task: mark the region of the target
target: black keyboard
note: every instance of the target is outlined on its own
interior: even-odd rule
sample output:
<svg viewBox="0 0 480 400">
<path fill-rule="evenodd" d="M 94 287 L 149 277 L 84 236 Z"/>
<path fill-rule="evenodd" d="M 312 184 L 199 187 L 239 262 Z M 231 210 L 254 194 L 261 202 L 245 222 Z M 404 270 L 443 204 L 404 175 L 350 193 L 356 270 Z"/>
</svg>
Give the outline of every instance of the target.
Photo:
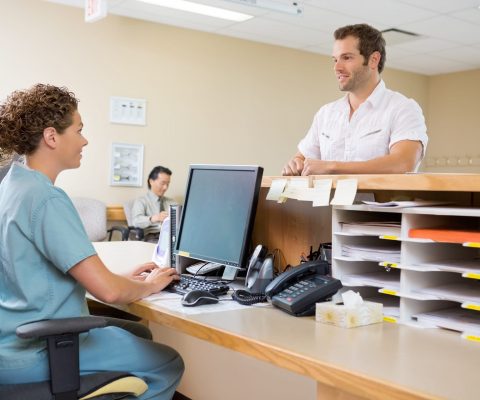
<svg viewBox="0 0 480 400">
<path fill-rule="evenodd" d="M 189 275 L 185 275 L 181 274 L 180 277 L 180 281 L 175 281 L 165 288 L 165 290 L 176 293 L 183 294 L 187 293 L 193 290 L 204 290 L 209 292 L 215 295 L 222 295 L 228 293 L 229 287 L 224 283 L 206 280 L 204 278 L 200 278 Z"/>
</svg>

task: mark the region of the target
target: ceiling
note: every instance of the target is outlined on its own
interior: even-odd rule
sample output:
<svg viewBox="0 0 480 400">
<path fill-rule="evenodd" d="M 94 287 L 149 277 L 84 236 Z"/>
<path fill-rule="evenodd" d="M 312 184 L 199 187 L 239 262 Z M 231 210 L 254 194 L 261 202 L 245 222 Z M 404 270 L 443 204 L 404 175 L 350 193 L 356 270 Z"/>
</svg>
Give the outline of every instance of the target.
<svg viewBox="0 0 480 400">
<path fill-rule="evenodd" d="M 297 49 L 331 56 L 333 32 L 336 28 L 347 24 L 368 23 L 382 31 L 393 28 L 414 33 L 420 35 L 412 40 L 396 44 L 387 35 L 387 67 L 429 75 L 462 71 L 480 68 L 480 0 L 300 0 L 296 2 L 302 10 L 300 16 L 237 3 L 227 0 L 190 0 L 195 2 L 227 9 L 253 15 L 253 18 L 243 22 L 234 22 L 161 7 L 134 0 L 108 0 L 108 13 L 165 24 Z M 85 0 L 46 0 L 53 2 L 83 8 Z M 285 0 L 268 0 L 268 2 L 291 6 L 292 1 Z"/>
</svg>

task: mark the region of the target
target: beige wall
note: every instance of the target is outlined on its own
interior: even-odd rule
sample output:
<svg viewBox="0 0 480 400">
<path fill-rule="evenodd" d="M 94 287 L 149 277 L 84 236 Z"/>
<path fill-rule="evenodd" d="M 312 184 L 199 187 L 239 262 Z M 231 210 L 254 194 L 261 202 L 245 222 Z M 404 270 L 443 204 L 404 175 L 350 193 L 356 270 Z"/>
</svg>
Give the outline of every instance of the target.
<svg viewBox="0 0 480 400">
<path fill-rule="evenodd" d="M 145 144 L 144 179 L 153 166 L 160 164 L 170 167 L 174 172 L 170 195 L 182 201 L 189 163 L 230 163 L 263 165 L 266 175 L 278 175 L 285 161 L 296 151 L 296 146 L 307 130 L 315 113 L 320 106 L 341 96 L 336 86 L 330 58 L 316 54 L 110 15 L 105 19 L 92 24 L 83 23 L 83 10 L 35 0 L 3 1 L 0 22 L 1 74 L 0 99 L 16 88 L 23 88 L 40 81 L 69 86 L 81 100 L 80 109 L 85 125 L 85 133 L 90 143 L 85 151 L 81 169 L 63 172 L 56 183 L 73 196 L 90 196 L 115 204 L 142 194 L 146 189 L 108 186 L 111 142 L 140 143 Z M 447 116 L 438 105 L 430 106 L 433 98 L 442 104 L 436 93 L 443 90 L 441 79 L 388 69 L 383 75 L 388 86 L 416 99 L 427 114 Z M 123 96 L 147 99 L 147 127 L 140 127 L 112 124 L 108 122 L 109 96 Z M 433 133 L 442 137 L 442 124 Z"/>
<path fill-rule="evenodd" d="M 480 172 L 480 148 L 479 144 L 480 124 L 480 110 L 478 98 L 480 91 L 480 70 L 475 70 L 435 76 L 429 79 L 428 103 L 429 127 L 429 132 L 432 137 L 424 164 L 425 170 L 435 172 Z"/>
</svg>

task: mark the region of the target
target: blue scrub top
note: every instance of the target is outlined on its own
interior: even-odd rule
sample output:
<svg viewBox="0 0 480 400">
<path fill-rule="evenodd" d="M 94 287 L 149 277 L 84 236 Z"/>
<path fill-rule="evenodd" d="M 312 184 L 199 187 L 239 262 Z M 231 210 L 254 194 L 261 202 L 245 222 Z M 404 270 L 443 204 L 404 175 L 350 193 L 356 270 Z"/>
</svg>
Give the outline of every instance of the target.
<svg viewBox="0 0 480 400">
<path fill-rule="evenodd" d="M 74 317 L 88 314 L 85 296 L 85 289 L 68 274 L 69 269 L 86 258 L 96 253 L 88 237 L 78 214 L 71 201 L 64 191 L 54 186 L 48 177 L 39 172 L 15 163 L 0 185 L 0 368 L 16 368 L 29 366 L 45 355 L 45 341 L 26 340 L 17 338 L 15 332 L 17 326 L 32 321 L 45 319 Z"/>
</svg>

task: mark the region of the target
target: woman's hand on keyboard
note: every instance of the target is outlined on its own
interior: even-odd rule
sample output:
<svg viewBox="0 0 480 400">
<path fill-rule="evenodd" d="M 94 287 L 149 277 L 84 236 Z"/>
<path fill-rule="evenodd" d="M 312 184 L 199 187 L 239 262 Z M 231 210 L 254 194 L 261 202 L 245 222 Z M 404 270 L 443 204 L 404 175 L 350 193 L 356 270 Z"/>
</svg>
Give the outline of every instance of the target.
<svg viewBox="0 0 480 400">
<path fill-rule="evenodd" d="M 153 270 L 158 268 L 158 266 L 153 262 L 148 262 L 138 266 L 132 271 L 125 275 L 128 277 L 135 280 L 145 280 L 146 278 Z"/>
<path fill-rule="evenodd" d="M 179 280 L 180 278 L 175 269 L 168 267 L 158 267 L 150 271 L 150 273 L 145 277 L 145 281 L 154 283 L 157 287 L 157 291 L 161 291 L 173 281 L 175 280 Z"/>
</svg>

